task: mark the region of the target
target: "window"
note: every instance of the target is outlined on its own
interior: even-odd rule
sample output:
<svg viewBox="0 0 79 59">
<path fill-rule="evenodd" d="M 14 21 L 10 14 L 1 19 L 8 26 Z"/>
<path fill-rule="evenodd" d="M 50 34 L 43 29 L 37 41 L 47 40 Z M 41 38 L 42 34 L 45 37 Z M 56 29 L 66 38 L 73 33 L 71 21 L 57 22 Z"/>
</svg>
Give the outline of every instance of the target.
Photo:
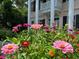
<svg viewBox="0 0 79 59">
<path fill-rule="evenodd" d="M 67 0 L 62 0 L 63 3 L 67 2 L 65 1 Z"/>
<path fill-rule="evenodd" d="M 32 24 L 34 24 L 34 21 L 32 21 Z"/>
<path fill-rule="evenodd" d="M 35 2 L 36 4 L 35 0 L 33 3 L 32 1 L 32 11 L 35 11 Z"/>
<path fill-rule="evenodd" d="M 35 12 L 36 5 L 36 1 L 34 1 L 33 0 L 32 5 L 31 7 L 33 8 L 31 8 L 33 12 L 34 11 Z M 40 9 L 40 0 L 39 2 L 39 11 Z"/>
<path fill-rule="evenodd" d="M 41 19 L 43 20 L 39 20 L 39 24 L 41 24 L 45 25 L 45 19 Z"/>
<path fill-rule="evenodd" d="M 67 16 L 63 16 L 63 28 L 67 23 Z"/>
<path fill-rule="evenodd" d="M 79 28 L 79 14 L 77 14 L 76 17 L 76 28 Z"/>
<path fill-rule="evenodd" d="M 47 1 L 45 0 L 40 0 L 44 3 Z"/>
</svg>

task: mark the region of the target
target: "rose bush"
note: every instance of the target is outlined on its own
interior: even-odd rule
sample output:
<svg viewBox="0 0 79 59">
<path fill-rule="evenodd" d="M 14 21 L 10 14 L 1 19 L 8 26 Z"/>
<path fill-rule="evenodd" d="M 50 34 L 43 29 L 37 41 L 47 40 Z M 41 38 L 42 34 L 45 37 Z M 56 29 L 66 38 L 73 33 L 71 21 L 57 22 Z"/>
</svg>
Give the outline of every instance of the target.
<svg viewBox="0 0 79 59">
<path fill-rule="evenodd" d="M 16 36 L 14 37 L 7 37 L 7 39 L 6 39 L 2 42 L 1 53 L 3 53 L 6 59 L 14 59 L 12 58 L 17 59 L 78 59 L 79 57 L 79 35 L 78 33 L 79 31 L 72 31 L 71 30 L 72 34 L 67 32 L 68 30 L 66 28 L 62 29 L 56 28 L 55 25 L 51 28 L 50 27 L 46 25 L 47 26 L 40 25 L 42 24 L 37 24 L 29 25 L 25 23 L 26 24 L 21 24 L 14 26 L 12 30 L 14 31 L 12 32 L 16 33 Z M 24 30 L 20 31 L 20 30 L 23 26 Z M 9 45 L 7 44 L 15 44 L 13 45 L 7 46 Z M 7 41 L 9 41 L 6 45 L 5 42 Z M 28 26 L 29 28 L 28 30 L 27 28 Z M 14 47 L 17 46 L 17 48 Z M 26 28 L 24 28 L 25 26 Z M 5 52 L 7 53 L 4 53 Z M 10 52 L 12 53 L 9 53 Z"/>
</svg>

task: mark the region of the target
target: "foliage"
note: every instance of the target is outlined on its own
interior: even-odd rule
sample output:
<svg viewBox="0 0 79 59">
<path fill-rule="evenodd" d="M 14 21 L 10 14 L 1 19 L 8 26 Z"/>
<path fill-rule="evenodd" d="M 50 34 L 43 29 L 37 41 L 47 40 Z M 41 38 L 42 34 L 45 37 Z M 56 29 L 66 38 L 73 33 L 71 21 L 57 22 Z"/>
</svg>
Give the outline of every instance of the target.
<svg viewBox="0 0 79 59">
<path fill-rule="evenodd" d="M 4 45 L 6 41 L 9 41 L 19 46 L 19 49 L 15 52 L 13 53 L 15 54 L 11 54 L 7 55 L 9 54 L 5 55 L 10 59 L 12 59 L 13 56 L 14 58 L 15 59 L 68 59 L 66 58 L 73 59 L 78 59 L 79 57 L 78 53 L 79 55 L 79 38 L 78 40 L 79 36 L 79 31 L 76 31 L 72 33 L 74 34 L 70 34 L 65 30 L 67 30 L 66 27 L 64 31 L 64 29 L 57 29 L 57 30 L 54 28 L 51 29 L 50 28 L 49 27 L 42 27 L 42 29 L 39 25 L 37 26 L 36 27 L 37 23 L 34 28 L 33 26 L 32 28 L 32 24 L 31 26 L 28 30 L 26 29 L 18 32 L 14 32 L 16 33 L 16 37 L 7 37 L 7 39 L 6 39 L 1 43 Z M 72 46 L 74 50 L 74 52 L 72 53 L 64 53 L 60 50 L 62 49 L 57 49 L 53 47 L 53 43 L 56 41 L 59 41 L 57 40 L 68 42 L 67 45 L 68 43 L 72 45 L 69 46 L 73 45 Z M 18 28 L 21 29 L 23 25 L 17 28 L 18 30 Z M 51 31 L 46 31 L 48 28 Z M 64 46 L 58 48 L 62 48 L 63 50 Z M 16 28 L 18 26 L 17 24 Z M 11 48 L 10 46 L 9 48 Z M 68 49 L 70 49 L 69 47 Z"/>
<path fill-rule="evenodd" d="M 2 28 L 0 28 L 0 41 L 2 37 L 2 39 L 3 39 L 7 37 L 13 37 L 14 35 L 10 29 Z"/>
<path fill-rule="evenodd" d="M 7 22 L 11 24 L 10 25 L 9 27 L 14 26 L 13 24 L 15 24 L 22 23 L 27 21 L 27 7 L 25 3 L 27 1 L 21 0 L 1 0 L 0 3 L 0 15 L 3 15 L 0 17 L 0 21 L 1 21 L 3 25 L 4 23 L 6 27 L 6 24 L 8 26 Z M 23 2 L 22 3 L 22 1 L 23 1 Z M 20 4 L 20 2 L 21 2 L 21 3 Z M 19 4 L 18 5 L 18 3 L 19 3 Z M 18 20 L 18 21 L 17 22 L 17 20 Z"/>
</svg>

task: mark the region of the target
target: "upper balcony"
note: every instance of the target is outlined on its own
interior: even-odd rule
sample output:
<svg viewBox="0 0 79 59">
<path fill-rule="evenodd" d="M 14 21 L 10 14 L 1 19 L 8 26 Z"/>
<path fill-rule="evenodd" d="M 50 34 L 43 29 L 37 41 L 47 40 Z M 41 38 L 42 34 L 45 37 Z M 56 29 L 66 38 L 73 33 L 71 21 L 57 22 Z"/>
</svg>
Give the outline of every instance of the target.
<svg viewBox="0 0 79 59">
<path fill-rule="evenodd" d="M 40 6 L 40 12 L 43 12 L 41 13 L 46 12 L 50 11 L 51 7 L 51 1 L 49 0 L 47 2 L 43 3 L 41 1 Z M 55 7 L 55 11 L 61 11 L 62 7 L 62 0 L 55 0 L 55 5 L 54 3 Z"/>
</svg>

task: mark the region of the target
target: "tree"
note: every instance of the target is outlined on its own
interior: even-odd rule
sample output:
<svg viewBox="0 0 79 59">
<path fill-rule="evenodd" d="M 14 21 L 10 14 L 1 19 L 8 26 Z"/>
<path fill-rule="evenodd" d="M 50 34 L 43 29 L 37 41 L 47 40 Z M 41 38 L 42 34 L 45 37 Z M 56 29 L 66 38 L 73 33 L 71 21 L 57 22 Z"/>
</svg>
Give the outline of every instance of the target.
<svg viewBox="0 0 79 59">
<path fill-rule="evenodd" d="M 25 5 L 26 0 L 0 0 L 0 16 L 2 14 L 1 18 L 2 16 L 3 18 L 4 19 L 0 19 L 2 22 L 2 24 L 3 22 L 6 26 L 7 22 L 11 24 L 12 25 L 19 23 L 22 23 L 26 21 L 27 19 L 26 20 L 27 16 L 27 8 L 26 3 Z"/>
</svg>

